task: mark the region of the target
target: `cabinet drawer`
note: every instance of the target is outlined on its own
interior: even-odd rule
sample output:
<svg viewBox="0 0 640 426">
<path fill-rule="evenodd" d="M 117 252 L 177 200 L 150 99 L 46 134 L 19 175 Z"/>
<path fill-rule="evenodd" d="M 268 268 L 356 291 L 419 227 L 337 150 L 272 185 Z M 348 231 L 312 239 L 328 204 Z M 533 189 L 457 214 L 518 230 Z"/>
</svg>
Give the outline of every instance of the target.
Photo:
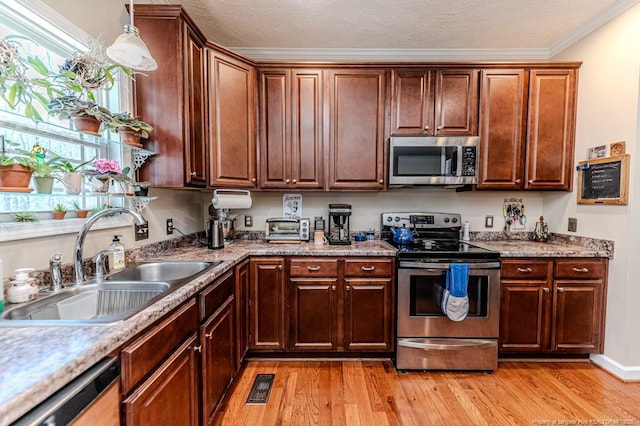
<svg viewBox="0 0 640 426">
<path fill-rule="evenodd" d="M 330 277 L 337 276 L 338 272 L 338 259 L 308 258 L 304 259 L 292 259 L 291 258 L 289 276 L 317 276 Z"/>
<path fill-rule="evenodd" d="M 501 279 L 537 280 L 547 280 L 550 261 L 542 260 L 501 260 Z"/>
<path fill-rule="evenodd" d="M 146 376 L 176 347 L 189 335 L 197 331 L 198 321 L 198 312 L 195 299 L 191 299 L 181 307 L 147 332 L 121 352 L 121 360 L 122 390 L 123 394 L 127 394 Z"/>
<path fill-rule="evenodd" d="M 555 264 L 554 278 L 601 279 L 606 275 L 606 268 L 605 261 L 601 259 L 570 259 L 566 260 L 557 260 Z"/>
<path fill-rule="evenodd" d="M 355 276 L 360 277 L 366 277 L 370 276 L 377 277 L 389 277 L 393 276 L 393 259 L 364 259 L 361 258 L 357 259 L 349 259 L 345 260 L 345 276 L 351 277 Z"/>
<path fill-rule="evenodd" d="M 218 279 L 204 290 L 202 292 L 199 297 L 200 317 L 200 321 L 202 321 L 210 315 L 222 305 L 228 298 L 234 294 L 235 281 L 232 271 L 228 271 L 225 275 Z"/>
</svg>

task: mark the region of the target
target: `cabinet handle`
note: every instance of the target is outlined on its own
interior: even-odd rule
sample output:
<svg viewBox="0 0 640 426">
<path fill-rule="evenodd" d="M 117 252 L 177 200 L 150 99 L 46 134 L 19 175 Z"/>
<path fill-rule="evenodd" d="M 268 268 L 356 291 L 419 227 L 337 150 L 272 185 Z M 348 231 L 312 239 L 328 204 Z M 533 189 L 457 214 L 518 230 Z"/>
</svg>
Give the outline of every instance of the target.
<svg viewBox="0 0 640 426">
<path fill-rule="evenodd" d="M 332 291 L 336 291 L 337 288 L 336 285 L 332 285 L 331 289 Z"/>
<path fill-rule="evenodd" d="M 528 180 L 529 185 L 530 184 L 533 184 L 533 180 Z"/>
<path fill-rule="evenodd" d="M 521 179 L 517 179 L 516 178 L 515 183 L 519 183 L 517 184 L 521 183 Z"/>
<path fill-rule="evenodd" d="M 290 179 L 286 178 L 288 179 L 285 179 L 285 183 L 288 183 L 286 184 L 290 183 Z"/>
<path fill-rule="evenodd" d="M 375 266 L 362 266 L 361 269 L 362 271 L 367 272 L 371 272 L 375 270 Z"/>
<path fill-rule="evenodd" d="M 192 349 L 196 352 L 200 352 L 201 354 L 201 345 L 197 345 L 199 346 L 196 346 Z"/>
<path fill-rule="evenodd" d="M 277 269 L 280 271 L 282 271 L 283 268 L 282 265 L 278 265 Z"/>
<path fill-rule="evenodd" d="M 213 334 L 214 333 L 206 333 L 205 336 L 205 338 L 210 339 L 212 338 Z"/>
<path fill-rule="evenodd" d="M 383 184 L 384 182 L 383 178 L 382 180 L 381 178 L 379 181 L 379 184 Z"/>
<path fill-rule="evenodd" d="M 526 268 L 521 268 L 519 267 L 517 268 L 518 272 L 528 272 L 526 273 L 532 272 L 532 269 L 528 267 Z"/>
<path fill-rule="evenodd" d="M 440 125 L 438 127 L 437 125 L 437 130 L 440 130 L 444 127 Z"/>
<path fill-rule="evenodd" d="M 346 291 L 350 291 L 351 290 L 351 286 L 348 285 L 345 287 Z"/>
<path fill-rule="evenodd" d="M 193 171 L 195 172 L 191 172 L 190 175 L 190 176 L 194 177 L 197 176 L 197 172 Z"/>
<path fill-rule="evenodd" d="M 319 266 L 307 266 L 307 270 L 310 271 L 318 271 L 322 268 Z"/>
<path fill-rule="evenodd" d="M 427 125 L 425 127 L 424 125 L 424 130 L 428 131 L 430 127 Z"/>
<path fill-rule="evenodd" d="M 547 287 L 543 287 L 543 292 L 545 293 L 549 293 L 550 289 Z"/>
<path fill-rule="evenodd" d="M 256 178 L 252 178 L 251 181 L 252 183 L 256 183 Z"/>
<path fill-rule="evenodd" d="M 293 179 L 292 182 L 293 184 L 297 184 L 297 179 Z"/>
<path fill-rule="evenodd" d="M 560 293 L 564 292 L 564 288 L 560 287 L 558 287 L 558 292 Z"/>
<path fill-rule="evenodd" d="M 576 272 L 581 273 L 585 273 L 589 272 L 589 269 L 585 267 L 579 268 L 575 268 L 574 266 L 573 271 Z"/>
</svg>

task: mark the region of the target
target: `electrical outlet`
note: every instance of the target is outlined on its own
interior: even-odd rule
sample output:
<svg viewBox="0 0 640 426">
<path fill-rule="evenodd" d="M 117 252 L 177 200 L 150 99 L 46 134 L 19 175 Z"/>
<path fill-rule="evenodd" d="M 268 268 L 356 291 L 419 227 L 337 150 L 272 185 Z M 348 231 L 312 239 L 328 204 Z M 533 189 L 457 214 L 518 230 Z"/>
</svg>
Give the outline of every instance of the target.
<svg viewBox="0 0 640 426">
<path fill-rule="evenodd" d="M 577 218 L 568 218 L 568 232 L 577 232 Z"/>
<path fill-rule="evenodd" d="M 253 225 L 253 220 L 252 215 L 244 215 L 244 226 L 247 227 L 252 227 Z"/>
<path fill-rule="evenodd" d="M 145 221 L 145 224 L 139 226 L 136 222 L 134 229 L 135 229 L 135 241 L 143 240 L 149 238 L 149 234 L 148 221 Z"/>
<path fill-rule="evenodd" d="M 485 228 L 493 228 L 493 223 L 494 223 L 493 219 L 494 219 L 492 215 L 488 215 L 486 216 L 485 217 Z"/>
<path fill-rule="evenodd" d="M 173 234 L 173 220 L 172 218 L 168 218 L 166 221 L 166 234 L 169 235 Z"/>
</svg>

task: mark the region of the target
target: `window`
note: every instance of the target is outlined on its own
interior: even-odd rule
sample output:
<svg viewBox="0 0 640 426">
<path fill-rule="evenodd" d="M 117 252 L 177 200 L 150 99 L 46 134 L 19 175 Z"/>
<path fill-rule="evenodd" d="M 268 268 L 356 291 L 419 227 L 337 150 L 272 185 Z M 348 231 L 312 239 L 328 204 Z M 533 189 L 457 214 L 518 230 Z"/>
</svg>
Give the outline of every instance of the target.
<svg viewBox="0 0 640 426">
<path fill-rule="evenodd" d="M 47 116 L 45 109 L 34 102 L 44 121 L 38 124 L 24 116 L 24 106 L 20 106 L 13 112 L 4 101 L 0 100 L 0 133 L 8 140 L 17 144 L 19 150 L 30 151 L 36 144 L 48 152 L 46 160 L 57 154 L 77 165 L 97 157 L 116 159 L 124 166 L 131 164 L 131 150 L 123 150 L 110 132 L 104 132 L 101 138 L 73 131 L 68 120 Z M 98 43 L 38 0 L 0 0 L 0 39 L 9 34 L 22 37 L 16 39 L 27 53 L 41 59 L 49 69 L 57 70 L 62 63 L 76 51 L 86 51 L 91 43 Z M 84 193 L 76 196 L 64 194 L 64 187 L 60 181 L 56 181 L 51 195 L 31 193 L 0 192 L 0 241 L 78 231 L 84 220 L 50 221 L 50 212 L 55 204 L 62 203 L 70 210 L 74 210 L 76 206 L 88 209 L 99 208 L 105 205 L 122 205 L 124 199 L 114 195 L 97 196 Z M 118 79 L 112 91 L 96 93 L 96 102 L 113 112 L 127 110 L 132 101 L 121 86 L 130 84 L 124 79 Z M 29 212 L 39 219 L 38 224 L 14 222 L 15 213 Z M 129 223 L 129 219 L 117 218 L 112 221 L 117 227 Z"/>
</svg>

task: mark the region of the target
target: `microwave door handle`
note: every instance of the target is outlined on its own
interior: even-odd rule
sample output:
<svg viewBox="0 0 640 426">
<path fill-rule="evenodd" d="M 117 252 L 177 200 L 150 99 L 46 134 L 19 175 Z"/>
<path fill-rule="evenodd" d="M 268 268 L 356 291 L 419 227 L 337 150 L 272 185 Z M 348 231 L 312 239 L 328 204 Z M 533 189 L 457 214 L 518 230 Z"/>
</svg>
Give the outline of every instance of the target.
<svg viewBox="0 0 640 426">
<path fill-rule="evenodd" d="M 457 158 L 456 159 L 456 170 L 451 173 L 455 176 L 462 176 L 463 171 L 463 167 L 462 163 L 464 155 L 463 154 L 464 147 L 460 146 L 457 146 L 455 152 Z"/>
<path fill-rule="evenodd" d="M 446 154 L 446 146 L 442 146 L 441 149 L 441 162 L 440 160 L 441 168 L 440 175 L 442 176 L 446 176 L 446 165 L 447 161 Z"/>
</svg>

